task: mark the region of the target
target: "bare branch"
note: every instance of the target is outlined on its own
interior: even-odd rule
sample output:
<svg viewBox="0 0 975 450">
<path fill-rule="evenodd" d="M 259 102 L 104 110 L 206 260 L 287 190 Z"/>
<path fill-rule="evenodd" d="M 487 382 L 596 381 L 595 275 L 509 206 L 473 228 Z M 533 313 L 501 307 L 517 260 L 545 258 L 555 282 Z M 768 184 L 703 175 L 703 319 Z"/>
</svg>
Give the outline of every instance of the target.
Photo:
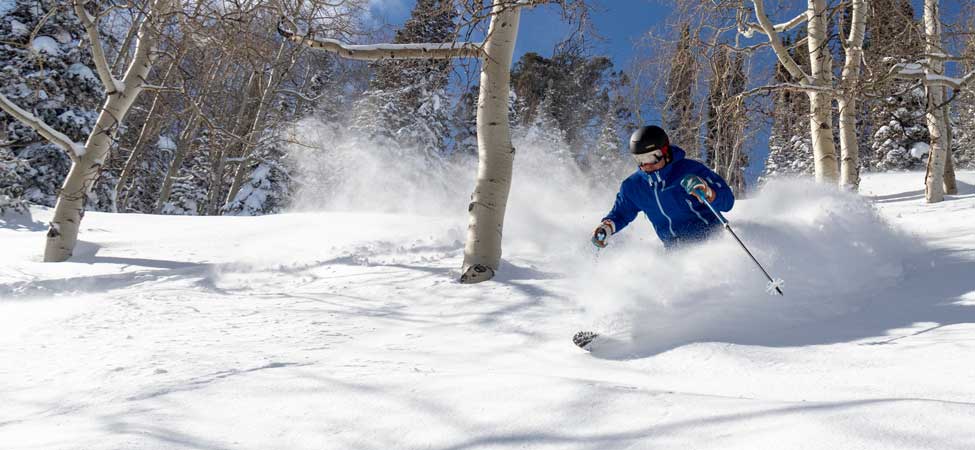
<svg viewBox="0 0 975 450">
<path fill-rule="evenodd" d="M 84 155 L 86 150 L 84 145 L 75 142 L 62 133 L 55 130 L 49 125 L 31 113 L 21 108 L 12 102 L 4 95 L 0 93 L 0 107 L 6 112 L 23 123 L 29 126 L 44 138 L 68 152 L 69 156 L 74 160 Z"/>
<path fill-rule="evenodd" d="M 807 16 L 805 12 L 801 13 L 791 20 L 787 22 L 774 25 L 773 30 L 778 33 L 781 33 L 790 31 L 806 21 L 807 20 Z M 750 35 L 754 32 L 758 32 L 763 34 L 767 34 L 760 24 L 752 23 L 745 24 L 747 30 L 746 34 Z"/>
<path fill-rule="evenodd" d="M 185 88 L 181 87 L 144 84 L 140 86 L 140 89 L 148 91 L 170 93 L 185 93 Z"/>
<path fill-rule="evenodd" d="M 318 100 L 326 94 L 322 93 L 314 97 L 309 97 L 302 93 L 291 89 L 279 89 L 275 92 L 283 94 L 288 94 L 299 98 L 305 101 L 310 102 L 314 102 Z"/>
<path fill-rule="evenodd" d="M 88 2 L 87 0 L 74 0 L 74 10 L 85 28 L 90 41 L 91 54 L 96 67 L 97 72 L 109 96 L 113 95 L 120 92 L 124 89 L 120 82 L 113 77 L 103 49 L 97 26 L 97 19 L 89 14 L 85 7 Z"/>
<path fill-rule="evenodd" d="M 815 92 L 827 94 L 833 96 L 838 96 L 843 93 L 835 88 L 819 86 L 791 83 L 779 83 L 779 84 L 760 86 L 741 93 L 735 97 L 743 98 L 758 94 L 784 90 L 788 91 L 801 92 L 805 93 L 810 92 Z"/>
<path fill-rule="evenodd" d="M 468 57 L 474 57 L 479 58 L 484 56 L 483 45 L 466 42 L 402 44 L 349 45 L 333 39 L 319 39 L 308 36 L 300 36 L 294 31 L 285 28 L 283 24 L 286 18 L 282 17 L 278 24 L 278 33 L 296 43 L 338 54 L 348 59 L 373 61 L 387 59 L 448 59 Z"/>
<path fill-rule="evenodd" d="M 778 35 L 776 28 L 768 17 L 765 10 L 764 0 L 752 0 L 756 16 L 764 33 L 769 37 L 770 44 L 779 60 L 789 73 L 795 78 L 806 84 L 811 84 L 811 77 L 803 71 L 801 67 L 796 62 L 789 54 Z"/>
<path fill-rule="evenodd" d="M 959 78 L 950 77 L 933 73 L 928 73 L 925 69 L 925 65 L 921 63 L 902 63 L 900 64 L 895 64 L 891 69 L 889 74 L 893 77 L 898 79 L 915 80 L 921 80 L 926 86 L 949 87 L 956 90 L 965 89 L 969 89 L 969 85 L 975 82 L 975 71 L 970 72 L 964 76 Z"/>
</svg>

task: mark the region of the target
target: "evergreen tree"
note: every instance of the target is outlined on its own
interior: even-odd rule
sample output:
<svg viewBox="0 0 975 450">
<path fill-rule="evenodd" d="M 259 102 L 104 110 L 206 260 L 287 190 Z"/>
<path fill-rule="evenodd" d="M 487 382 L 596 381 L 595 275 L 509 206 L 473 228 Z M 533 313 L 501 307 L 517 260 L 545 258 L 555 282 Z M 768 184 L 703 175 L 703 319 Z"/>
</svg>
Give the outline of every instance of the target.
<svg viewBox="0 0 975 450">
<path fill-rule="evenodd" d="M 601 119 L 600 131 L 590 153 L 587 154 L 587 167 L 592 178 L 597 184 L 601 184 L 608 188 L 616 187 L 620 180 L 624 178 L 628 172 L 632 172 L 635 163 L 623 153 L 625 140 L 621 139 L 620 134 L 621 129 L 619 112 L 613 109 L 607 109 Z"/>
<path fill-rule="evenodd" d="M 576 162 L 575 156 L 568 146 L 566 134 L 561 128 L 554 114 L 555 104 L 555 94 L 554 90 L 543 98 L 531 123 L 516 133 L 526 144 L 550 151 L 560 163 Z"/>
<path fill-rule="evenodd" d="M 694 54 L 694 40 L 690 31 L 690 25 L 686 23 L 681 26 L 681 35 L 676 45 L 673 57 L 669 64 L 670 70 L 666 86 L 667 97 L 664 109 L 664 123 L 671 140 L 683 148 L 691 158 L 701 159 L 698 142 L 700 125 L 696 115 L 696 106 L 694 100 L 694 89 L 698 71 L 697 59 Z"/>
<path fill-rule="evenodd" d="M 288 205 L 293 188 L 291 180 L 290 170 L 285 164 L 285 153 L 279 145 L 270 145 L 256 150 L 254 157 L 255 161 L 251 168 L 249 178 L 243 185 L 233 200 L 224 210 L 224 214 L 248 216 L 262 215 L 282 212 Z"/>
<path fill-rule="evenodd" d="M 0 215 L 8 211 L 17 211 L 22 212 L 26 211 L 23 188 L 27 185 L 27 181 L 30 176 L 33 169 L 24 161 L 18 158 L 5 146 L 0 146 Z"/>
<path fill-rule="evenodd" d="M 84 30 L 71 8 L 70 3 L 50 0 L 18 0 L 1 3 L 6 9 L 0 20 L 0 92 L 23 109 L 31 112 L 51 126 L 77 142 L 85 142 L 94 124 L 103 96 L 99 80 L 92 70 L 93 65 Z M 0 172 L 0 191 L 3 195 L 16 196 L 21 200 L 48 206 L 54 206 L 57 193 L 70 167 L 70 158 L 63 150 L 49 143 L 24 124 L 0 111 L 0 126 L 3 132 Z M 112 209 L 111 197 L 94 203 L 95 209 Z M 19 187 L 7 185 L 18 179 Z"/>
<path fill-rule="evenodd" d="M 579 43 L 570 41 L 558 47 L 551 59 L 530 52 L 523 55 L 512 69 L 512 87 L 517 97 L 515 113 L 521 126 L 529 126 L 537 121 L 539 114 L 549 114 L 564 137 L 564 142 L 579 160 L 599 134 L 602 114 L 610 107 L 611 91 L 626 79 L 621 72 L 612 72 L 612 63 L 607 57 L 589 57 L 584 54 Z M 548 101 L 548 106 L 542 108 L 542 103 Z"/>
<path fill-rule="evenodd" d="M 809 108 L 808 97 L 805 93 L 786 89 L 775 91 L 773 98 L 772 128 L 769 143 L 769 152 L 763 173 L 759 179 L 760 183 L 769 178 L 785 175 L 812 175 L 814 171 L 813 153 L 808 120 Z M 783 41 L 798 64 L 806 70 L 809 70 L 809 55 L 802 45 L 804 33 L 800 31 L 795 37 L 785 37 Z M 777 63 L 774 79 L 776 83 L 792 83 L 796 82 L 782 65 Z"/>
<path fill-rule="evenodd" d="M 207 194 L 211 176 L 211 160 L 203 149 L 211 145 L 210 132 L 204 128 L 193 144 L 189 153 L 184 159 L 178 172 L 180 176 L 175 179 L 169 199 L 162 207 L 160 213 L 174 215 L 204 215 L 207 202 Z"/>
<path fill-rule="evenodd" d="M 453 134 L 454 148 L 452 152 L 452 156 L 461 158 L 466 157 L 477 157 L 477 139 L 476 126 L 477 104 L 479 92 L 479 86 L 474 85 L 461 95 L 454 109 L 454 113 L 451 119 L 451 127 L 454 129 Z"/>
<path fill-rule="evenodd" d="M 449 80 L 451 60 L 389 60 L 373 64 L 375 74 L 369 90 L 358 103 L 354 125 L 357 130 L 374 139 L 395 143 L 386 146 L 406 147 L 417 146 L 427 159 L 435 160 L 442 157 L 448 136 L 449 104 L 446 88 Z M 424 42 L 441 43 L 453 41 L 456 28 L 454 21 L 457 15 L 450 0 L 418 0 L 408 20 L 396 34 L 393 43 L 420 43 Z"/>
<path fill-rule="evenodd" d="M 919 170 L 925 166 L 926 160 L 919 150 L 926 147 L 929 138 L 925 121 L 926 97 L 923 88 L 913 89 L 910 82 L 885 79 L 874 85 L 876 100 L 868 100 L 863 103 L 863 110 L 870 119 L 864 128 L 864 133 L 872 137 L 869 145 L 871 156 L 867 159 L 876 170 Z M 894 63 L 916 62 L 923 54 L 924 39 L 920 32 L 921 26 L 915 19 L 913 8 L 909 0 L 876 0 L 868 10 L 864 52 L 865 66 L 874 73 L 886 74 Z"/>
</svg>

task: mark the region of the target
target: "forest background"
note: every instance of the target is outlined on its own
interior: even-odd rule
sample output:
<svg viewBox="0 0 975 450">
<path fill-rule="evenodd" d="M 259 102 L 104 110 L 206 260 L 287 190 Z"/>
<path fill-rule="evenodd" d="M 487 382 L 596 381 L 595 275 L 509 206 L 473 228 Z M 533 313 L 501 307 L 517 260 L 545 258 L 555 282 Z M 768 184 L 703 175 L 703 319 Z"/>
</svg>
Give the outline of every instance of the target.
<svg viewBox="0 0 975 450">
<path fill-rule="evenodd" d="M 89 210 L 190 215 L 254 215 L 322 207 L 325 197 L 335 207 L 353 173 L 369 165 L 379 178 L 383 164 L 409 164 L 403 184 L 471 173 L 451 169 L 476 160 L 477 61 L 352 61 L 292 44 L 273 31 L 280 18 L 280 8 L 263 7 L 277 2 L 196 2 L 194 32 L 172 33 L 162 45 L 162 56 L 149 72 L 148 91 L 136 99 L 129 116 L 119 126 L 109 155 L 85 204 Z M 659 123 L 670 131 L 673 141 L 720 172 L 741 195 L 773 176 L 814 174 L 806 100 L 795 92 L 760 87 L 791 81 L 770 50 L 757 40 L 711 30 L 727 11 L 701 2 L 618 0 L 543 4 L 525 11 L 515 51 L 509 106 L 514 141 L 551 149 L 558 161 L 575 166 L 588 183 L 613 185 L 633 166 L 625 154 L 625 139 L 638 124 Z M 85 30 L 70 2 L 1 0 L 0 93 L 79 143 L 92 132 L 104 95 L 86 41 Z M 924 118 L 927 102 L 923 86 L 918 82 L 886 80 L 867 87 L 858 118 L 859 166 L 863 171 L 920 170 L 925 167 L 929 138 Z M 347 42 L 445 42 L 484 35 L 458 3 L 438 0 L 347 0 L 329 10 L 328 35 Z M 0 112 L 0 209 L 23 209 L 29 204 L 53 206 L 71 163 L 70 156 L 18 120 Z M 883 73 L 895 64 L 914 62 L 924 55 L 920 0 L 877 0 L 869 3 L 864 51 L 865 73 Z M 946 49 L 963 57 L 947 68 L 947 75 L 970 72 L 975 46 L 972 5 L 945 0 L 941 14 Z M 951 128 L 950 150 L 955 167 L 972 167 L 975 150 L 975 96 L 962 92 L 948 104 Z M 102 8 L 98 25 L 115 71 L 127 60 L 140 10 Z M 847 7 L 832 1 L 829 43 L 835 73 L 842 69 L 842 37 Z M 779 21 L 803 11 L 805 1 L 776 2 L 769 15 Z M 802 52 L 803 27 L 782 34 L 799 64 L 809 66 Z"/>
</svg>

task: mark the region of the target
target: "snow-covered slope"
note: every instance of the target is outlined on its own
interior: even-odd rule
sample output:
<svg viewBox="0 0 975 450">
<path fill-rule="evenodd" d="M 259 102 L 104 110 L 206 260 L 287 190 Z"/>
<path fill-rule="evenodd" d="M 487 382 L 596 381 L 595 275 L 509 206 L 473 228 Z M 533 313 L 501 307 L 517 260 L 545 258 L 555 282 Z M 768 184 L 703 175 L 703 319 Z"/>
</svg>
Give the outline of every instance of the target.
<svg viewBox="0 0 975 450">
<path fill-rule="evenodd" d="M 762 276 L 733 241 L 723 235 L 705 246 L 664 254 L 641 217 L 597 256 L 588 246 L 588 233 L 612 198 L 576 211 L 565 198 L 532 185 L 515 186 L 506 228 L 505 264 L 497 280 L 474 286 L 457 284 L 467 217 L 450 209 L 441 215 L 356 212 L 312 212 L 259 217 L 169 217 L 88 213 L 76 257 L 64 264 L 39 263 L 49 209 L 34 209 L 31 217 L 4 217 L 0 230 L 0 449 L 419 449 L 538 448 L 565 449 L 767 449 L 962 449 L 975 447 L 975 280 L 975 173 L 959 173 L 962 193 L 936 205 L 923 204 L 922 173 L 867 175 L 860 198 L 797 182 L 775 183 L 754 199 L 740 201 L 728 219 L 775 276 L 785 279 L 786 297 L 766 296 Z M 589 355 L 568 340 L 575 331 L 591 327 L 615 339 Z"/>
</svg>

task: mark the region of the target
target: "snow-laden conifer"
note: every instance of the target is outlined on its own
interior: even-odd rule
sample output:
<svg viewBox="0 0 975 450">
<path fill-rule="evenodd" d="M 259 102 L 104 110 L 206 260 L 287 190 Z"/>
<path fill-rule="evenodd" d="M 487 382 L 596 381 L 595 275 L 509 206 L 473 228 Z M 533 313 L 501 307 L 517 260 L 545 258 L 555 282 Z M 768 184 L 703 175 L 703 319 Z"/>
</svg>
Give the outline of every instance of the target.
<svg viewBox="0 0 975 450">
<path fill-rule="evenodd" d="M 0 93 L 20 108 L 30 113 L 75 142 L 83 142 L 94 125 L 102 97 L 102 89 L 94 72 L 91 54 L 84 42 L 84 29 L 68 2 L 45 0 L 7 0 L 7 8 L 0 21 Z M 34 128 L 0 110 L 0 125 L 4 129 L 2 142 L 9 164 L 0 165 L 0 171 L 11 170 L 15 172 L 2 177 L 0 188 L 10 195 L 16 190 L 19 200 L 54 207 L 58 190 L 71 164 L 69 154 L 40 135 Z M 4 184 L 16 179 L 22 180 L 19 187 Z"/>
</svg>

